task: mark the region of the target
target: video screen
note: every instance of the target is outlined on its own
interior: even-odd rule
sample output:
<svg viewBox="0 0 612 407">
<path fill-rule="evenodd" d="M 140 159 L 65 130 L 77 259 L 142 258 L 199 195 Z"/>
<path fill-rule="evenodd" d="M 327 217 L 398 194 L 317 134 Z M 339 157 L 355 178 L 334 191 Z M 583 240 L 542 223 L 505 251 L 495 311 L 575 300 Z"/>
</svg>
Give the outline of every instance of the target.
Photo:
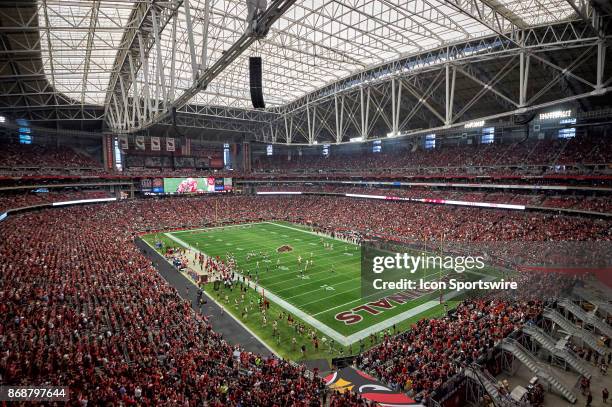
<svg viewBox="0 0 612 407">
<path fill-rule="evenodd" d="M 184 178 L 163 178 L 163 194 L 191 194 L 206 193 L 223 192 L 231 189 L 232 184 L 231 179 L 210 177 L 188 177 Z M 226 180 L 229 181 L 229 189 L 224 188 Z"/>
</svg>

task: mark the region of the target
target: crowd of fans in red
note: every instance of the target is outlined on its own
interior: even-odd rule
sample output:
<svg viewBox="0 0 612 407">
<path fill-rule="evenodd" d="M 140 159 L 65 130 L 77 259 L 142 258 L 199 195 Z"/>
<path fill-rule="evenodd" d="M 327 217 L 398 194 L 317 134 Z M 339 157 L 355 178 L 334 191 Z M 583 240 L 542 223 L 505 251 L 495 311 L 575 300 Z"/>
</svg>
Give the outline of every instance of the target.
<svg viewBox="0 0 612 407">
<path fill-rule="evenodd" d="M 419 148 L 414 150 L 407 144 L 392 147 L 392 151 L 372 152 L 371 148 L 367 151 L 349 153 L 332 147 L 329 157 L 322 156 L 320 149 L 303 155 L 293 154 L 289 161 L 286 154 L 258 155 L 253 160 L 253 169 L 257 172 L 271 172 L 282 174 L 298 171 L 316 173 L 333 171 L 341 171 L 349 174 L 362 173 L 427 174 L 441 173 L 445 174 L 480 173 L 494 174 L 541 173 L 583 173 L 591 171 L 584 167 L 564 168 L 570 165 L 607 164 L 612 162 L 612 147 L 605 137 L 594 135 L 581 135 L 571 139 L 522 140 L 517 142 L 497 142 L 493 144 L 451 145 L 442 140 L 438 148 L 432 149 Z M 104 175 L 109 173 L 100 162 L 68 147 L 60 147 L 33 145 L 7 144 L 0 151 L 0 173 L 15 175 L 35 174 L 79 173 L 86 175 Z M 209 170 L 134 167 L 125 169 L 124 176 L 158 176 L 207 175 L 215 171 Z M 529 170 L 529 166 L 546 166 Z M 240 176 L 237 172 L 229 172 L 235 176 Z M 490 167 L 486 169 L 477 170 L 478 167 Z"/>
<path fill-rule="evenodd" d="M 263 156 L 254 162 L 255 169 L 263 171 L 298 171 L 313 172 L 324 170 L 379 171 L 383 169 L 407 169 L 403 172 L 430 172 L 449 171 L 458 173 L 467 170 L 473 171 L 475 167 L 516 166 L 535 165 L 558 166 L 576 164 L 599 164 L 612 162 L 612 147 L 605 137 L 581 136 L 571 140 L 530 140 L 504 144 L 500 143 L 479 145 L 445 146 L 440 148 L 411 150 L 406 147 L 394 147 L 393 151 L 376 153 L 370 152 L 347 154 L 332 151 L 328 157 L 317 154 L 294 155 L 289 161 L 286 155 Z"/>
<path fill-rule="evenodd" d="M 322 380 L 305 377 L 303 368 L 276 359 L 253 355 L 229 344 L 167 284 L 131 241 L 139 231 L 200 225 L 224 221 L 237 222 L 259 219 L 283 219 L 320 225 L 330 231 L 356 230 L 362 233 L 435 240 L 444 234 L 446 238 L 472 241 L 585 239 L 610 240 L 612 228 L 609 221 L 559 216 L 442 207 L 321 197 L 219 197 L 138 200 L 16 214 L 0 223 L 0 256 L 9 260 L 0 263 L 0 382 L 13 384 L 46 383 L 70 386 L 73 401 L 93 405 L 112 403 L 163 405 L 196 405 L 198 400 L 206 400 L 210 406 L 240 405 L 320 405 Z M 463 359 L 478 357 L 478 352 L 525 320 L 531 311 L 537 311 L 537 305 L 485 302 L 462 305 L 454 318 L 419 323 L 405 340 L 390 340 L 367 355 L 360 363 L 386 381 L 405 388 L 408 378 L 414 391 L 433 390 L 457 368 L 433 357 L 433 353 L 446 346 L 449 359 L 464 350 Z M 381 366 L 396 355 L 400 358 L 390 372 Z M 334 405 L 359 404 L 335 395 Z"/>
<path fill-rule="evenodd" d="M 378 377 L 393 388 L 426 398 L 430 393 L 439 389 L 446 381 L 481 357 L 499 341 L 530 320 L 536 320 L 542 312 L 542 303 L 537 301 L 508 303 L 502 299 L 465 300 L 451 315 L 437 319 L 424 319 L 413 325 L 407 332 L 393 338 L 388 338 L 380 345 L 359 356 L 357 362 L 357 366 Z"/>
<path fill-rule="evenodd" d="M 112 197 L 109 192 L 96 190 L 86 191 L 55 191 L 51 190 L 50 192 L 28 192 L 24 193 L 20 192 L 6 193 L 0 195 L 0 213 L 12 209 L 20 208 L 57 202 L 77 200 L 88 199 L 105 198 Z"/>
<path fill-rule="evenodd" d="M 542 207 L 570 209 L 606 213 L 612 213 L 612 202 L 607 196 L 570 196 L 558 195 L 548 196 L 541 193 L 526 194 L 499 192 L 479 192 L 448 190 L 438 190 L 422 188 L 398 189 L 350 187 L 327 185 L 316 186 L 308 185 L 293 186 L 292 185 L 257 187 L 258 192 L 294 192 L 298 191 L 305 192 L 348 194 L 380 195 L 419 199 L 439 199 L 459 201 L 513 204 Z M 0 212 L 12 209 L 56 202 L 84 199 L 105 198 L 111 197 L 111 193 L 105 191 L 93 190 L 86 191 L 64 190 L 57 191 L 51 190 L 48 192 L 6 192 L 0 195 Z"/>
<path fill-rule="evenodd" d="M 612 201 L 607 196 L 553 195 L 547 195 L 540 192 L 528 193 L 488 192 L 481 192 L 449 190 L 442 190 L 422 188 L 398 189 L 336 186 L 332 185 L 303 185 L 291 185 L 267 186 L 257 187 L 257 192 L 277 192 L 281 191 L 290 192 L 315 192 L 349 194 L 380 195 L 402 197 L 416 199 L 439 199 L 474 202 L 500 203 L 555 208 L 571 209 L 607 213 L 612 212 Z"/>
<path fill-rule="evenodd" d="M 101 168 L 101 163 L 95 160 L 89 156 L 78 152 L 71 148 L 66 146 L 56 147 L 57 146 L 41 145 L 5 144 L 0 151 L 0 168 L 7 167 L 2 170 L 8 170 L 12 171 L 20 167 L 75 168 L 90 168 L 92 169 Z"/>
</svg>

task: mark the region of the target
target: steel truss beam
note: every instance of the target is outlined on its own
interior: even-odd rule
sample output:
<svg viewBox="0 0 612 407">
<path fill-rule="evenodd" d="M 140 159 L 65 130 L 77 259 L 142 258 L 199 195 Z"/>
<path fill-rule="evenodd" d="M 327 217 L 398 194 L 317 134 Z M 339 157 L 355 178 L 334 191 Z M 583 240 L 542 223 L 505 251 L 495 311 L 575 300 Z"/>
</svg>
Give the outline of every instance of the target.
<svg viewBox="0 0 612 407">
<path fill-rule="evenodd" d="M 137 2 L 134 7 L 130 16 L 128 25 L 123 35 L 111 74 L 105 102 L 107 113 L 114 98 L 120 98 L 121 103 L 127 99 L 127 92 L 132 84 L 136 84 L 136 77 L 142 66 L 148 63 L 148 56 L 154 45 L 159 45 L 158 39 L 166 26 L 177 14 L 179 9 L 183 3 L 183 0 L 171 0 L 169 1 L 145 2 Z M 136 87 L 135 94 L 140 96 Z M 125 117 L 126 122 L 129 117 Z"/>
<path fill-rule="evenodd" d="M 198 114 L 191 114 L 179 113 L 176 117 L 176 125 L 180 127 L 213 130 L 236 132 L 255 137 L 260 138 L 261 131 L 263 126 L 269 126 L 269 124 L 258 123 L 244 120 L 229 120 L 217 117 Z M 173 125 L 172 120 L 168 117 L 167 117 L 157 124 L 169 126 Z"/>
<path fill-rule="evenodd" d="M 262 111 L 263 110 L 252 110 L 236 109 L 228 107 L 202 106 L 203 105 L 187 105 L 176 111 L 183 113 L 227 119 L 264 123 L 269 123 L 272 121 L 277 120 L 280 116 L 278 113 Z"/>
<path fill-rule="evenodd" d="M 104 111 L 101 107 L 97 106 L 67 105 L 59 105 L 55 106 L 52 105 L 48 106 L 37 106 L 23 107 L 11 109 L 0 107 L 0 114 L 9 114 L 18 112 L 18 117 L 25 119 L 30 122 L 76 121 L 100 121 L 104 119 Z"/>
<path fill-rule="evenodd" d="M 198 57 L 193 37 L 192 24 L 193 15 L 189 0 L 175 0 L 170 2 L 140 3 L 135 7 L 130 28 L 124 36 L 126 50 L 118 55 L 106 100 L 106 121 L 110 128 L 117 133 L 128 133 L 145 129 L 168 118 L 173 108 L 183 109 L 196 94 L 205 89 L 211 81 L 215 78 L 248 48 L 255 41 L 265 35 L 273 24 L 297 0 L 273 0 L 268 8 L 258 19 L 257 32 L 245 33 L 211 65 L 206 60 L 206 44 L 202 43 L 202 55 Z M 170 90 L 165 87 L 165 68 L 160 57 L 161 53 L 159 46 L 161 34 L 165 26 L 176 14 L 179 7 L 183 8 L 187 24 L 188 41 L 191 58 L 193 84 L 181 94 L 176 95 L 174 55 L 171 62 L 170 83 Z M 264 121 L 264 116 L 253 113 L 236 114 L 230 109 L 225 109 L 222 117 L 237 118 L 245 116 L 257 117 L 257 121 Z M 154 72 L 150 72 L 149 67 L 148 53 L 154 45 L 158 48 Z M 137 88 L 135 79 L 141 66 L 144 78 L 142 89 Z M 207 107 L 190 107 L 185 110 L 203 110 L 207 113 L 214 109 Z M 172 42 L 176 41 L 176 28 L 173 22 L 172 31 Z M 149 89 L 149 83 L 154 84 L 154 89 Z M 208 13 L 206 8 L 204 15 Z"/>
<path fill-rule="evenodd" d="M 589 25 L 580 20 L 556 25 L 518 31 L 513 42 L 506 36 L 495 36 L 464 44 L 446 47 L 379 67 L 313 93 L 295 102 L 274 110 L 281 114 L 274 122 L 257 133 L 260 141 L 293 144 L 347 143 L 351 137 L 361 137 L 363 141 L 384 138 L 389 132 L 396 135 L 420 134 L 431 130 L 462 126 L 469 121 L 485 119 L 490 120 L 605 93 L 611 90 L 612 78 L 605 77 L 606 49 L 612 38 L 596 34 Z M 471 88 L 459 94 L 457 90 L 458 83 Z M 572 56 L 556 63 L 560 54 Z M 572 83 L 572 87 L 564 86 L 560 82 Z M 594 26 L 603 24 L 599 20 Z"/>
</svg>

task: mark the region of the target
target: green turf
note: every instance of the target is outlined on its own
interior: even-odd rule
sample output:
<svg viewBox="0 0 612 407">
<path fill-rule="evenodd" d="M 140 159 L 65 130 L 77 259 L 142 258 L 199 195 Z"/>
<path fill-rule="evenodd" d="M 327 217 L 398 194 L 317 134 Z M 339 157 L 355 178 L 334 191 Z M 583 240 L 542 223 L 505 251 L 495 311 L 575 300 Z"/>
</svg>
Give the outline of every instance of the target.
<svg viewBox="0 0 612 407">
<path fill-rule="evenodd" d="M 228 227 L 184 231 L 144 236 L 151 245 L 156 240 L 162 240 L 165 245 L 174 246 L 180 245 L 172 237 L 210 256 L 224 257 L 230 252 L 236 259 L 238 272 L 258 279 L 259 286 L 264 288 L 268 297 L 272 293 L 316 320 L 311 326 L 319 329 L 323 325 L 344 336 L 362 333 L 371 326 L 427 302 L 430 307 L 417 314 L 395 323 L 398 330 L 404 329 L 417 320 L 442 314 L 443 308 L 438 304 L 433 303 L 439 299 L 440 292 L 424 294 L 418 298 L 375 315 L 364 312 L 358 313 L 364 318 L 358 324 L 348 325 L 334 318 L 338 313 L 379 298 L 361 298 L 360 259 L 361 252 L 359 246 L 313 233 L 305 226 L 279 222 L 271 223 L 262 223 Z M 224 302 L 227 294 L 229 303 L 227 309 L 240 319 L 281 355 L 294 360 L 301 359 L 300 352 L 292 348 L 291 339 L 295 335 L 299 346 L 303 343 L 307 345 L 307 359 L 335 356 L 339 354 L 355 353 L 359 347 L 358 342 L 349 347 L 336 346 L 331 352 L 321 342 L 319 352 L 315 352 L 309 339 L 305 336 L 296 335 L 293 327 L 287 326 L 285 322 L 279 323 L 280 341 L 272 337 L 271 323 L 281 311 L 288 312 L 283 307 L 270 300 L 272 308 L 268 316 L 268 327 L 263 327 L 258 309 L 252 309 L 246 318 L 242 318 L 242 305 L 234 307 L 234 299 L 240 297 L 239 290 L 215 292 L 209 284 L 207 291 Z M 307 269 L 303 276 L 299 271 L 304 265 L 306 259 L 313 259 L 314 264 Z M 285 245 L 291 246 L 291 252 L 279 253 L 277 249 Z M 255 251 L 258 255 L 247 260 L 247 254 Z M 250 289 L 248 295 L 254 298 L 259 295 Z M 324 247 L 323 242 L 333 245 L 333 250 Z M 318 338 L 327 336 L 317 329 Z M 368 348 L 371 342 L 369 337 L 364 340 Z M 259 253 L 265 253 L 269 259 L 264 259 Z M 469 275 L 470 280 L 479 276 Z M 297 257 L 302 257 L 301 266 Z"/>
</svg>

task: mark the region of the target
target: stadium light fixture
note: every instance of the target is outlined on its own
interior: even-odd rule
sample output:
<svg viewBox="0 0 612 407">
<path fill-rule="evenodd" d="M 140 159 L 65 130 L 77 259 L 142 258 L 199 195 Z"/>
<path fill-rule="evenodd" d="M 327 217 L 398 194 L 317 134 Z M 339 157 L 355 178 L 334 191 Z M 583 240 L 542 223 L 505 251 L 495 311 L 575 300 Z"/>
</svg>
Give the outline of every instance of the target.
<svg viewBox="0 0 612 407">
<path fill-rule="evenodd" d="M 359 142 L 363 141 L 363 137 L 361 135 L 360 137 L 356 137 L 350 138 L 349 142 Z"/>
<path fill-rule="evenodd" d="M 1 116 L 0 114 L 0 123 L 4 123 L 6 122 L 6 118 L 5 116 Z"/>
</svg>

